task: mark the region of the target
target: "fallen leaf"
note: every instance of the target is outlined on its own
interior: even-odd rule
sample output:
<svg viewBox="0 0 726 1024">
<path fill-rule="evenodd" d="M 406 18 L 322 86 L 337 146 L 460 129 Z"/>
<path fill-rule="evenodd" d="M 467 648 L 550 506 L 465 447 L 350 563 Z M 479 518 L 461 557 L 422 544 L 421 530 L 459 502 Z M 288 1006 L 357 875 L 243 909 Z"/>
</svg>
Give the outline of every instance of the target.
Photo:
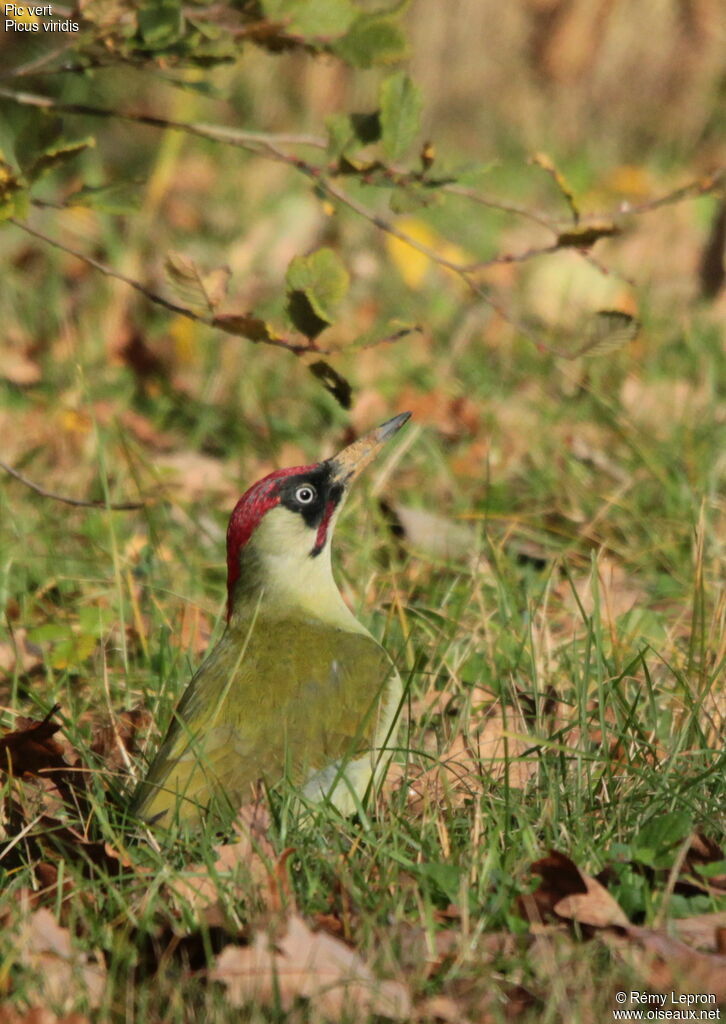
<svg viewBox="0 0 726 1024">
<path fill-rule="evenodd" d="M 65 759 L 63 748 L 53 737 L 61 730 L 61 725 L 51 720 L 61 706 L 56 704 L 42 721 L 18 718 L 18 729 L 8 732 L 0 738 L 0 771 L 4 771 L 13 777 L 22 778 L 26 775 L 35 775 L 51 771 L 67 771 L 70 767 Z"/>
<path fill-rule="evenodd" d="M 294 915 L 288 919 L 285 934 L 273 940 L 266 932 L 257 932 L 249 946 L 227 946 L 218 957 L 209 977 L 226 985 L 229 1002 L 236 1007 L 255 1005 L 279 1006 L 289 1011 L 299 998 L 313 1001 L 317 1012 L 327 1019 L 336 1022 L 353 1015 L 376 1015 L 395 1020 L 410 1020 L 412 1004 L 408 987 L 398 981 L 382 981 L 376 978 L 357 952 L 325 932 L 313 932 L 301 917 Z"/>
<path fill-rule="evenodd" d="M 90 746 L 91 751 L 103 760 L 105 767 L 110 773 L 125 769 L 127 765 L 127 755 L 135 753 L 138 749 L 137 735 L 146 731 L 152 723 L 153 717 L 149 710 L 140 705 L 132 709 L 121 711 L 115 715 L 113 721 L 107 721 L 95 727 Z"/>
<path fill-rule="evenodd" d="M 25 353 L 11 349 L 1 349 L 0 354 L 0 378 L 1 378 L 18 387 L 28 387 L 38 384 L 42 379 L 42 371 L 39 365 Z"/>
<path fill-rule="evenodd" d="M 16 671 L 20 674 L 32 674 L 41 668 L 43 664 L 43 658 L 42 649 L 37 645 L 29 642 L 27 638 L 27 630 L 21 627 L 11 631 L 11 641 L 0 643 L 0 678 L 12 676 Z"/>
<path fill-rule="evenodd" d="M 680 940 L 672 938 L 666 934 L 642 927 L 629 926 L 624 934 L 604 933 L 603 938 L 607 945 L 612 949 L 642 977 L 645 984 L 660 991 L 701 995 L 712 995 L 717 1003 L 726 1001 L 726 955 L 709 954 L 695 950 Z"/>
<path fill-rule="evenodd" d="M 640 583 L 617 562 L 605 554 L 597 558 L 596 571 L 592 569 L 586 574 L 581 574 L 573 577 L 574 595 L 569 581 L 565 580 L 557 585 L 556 590 L 581 626 L 582 622 L 582 611 L 589 616 L 593 615 L 597 606 L 602 620 L 609 625 L 614 624 L 617 618 L 629 611 L 644 598 L 645 593 Z"/>
<path fill-rule="evenodd" d="M 12 1007 L 3 1006 L 0 1018 L 0 1024 L 90 1024 L 89 1018 L 79 1013 L 71 1013 L 59 1017 L 48 1008 L 35 1006 L 21 1011 Z"/>
<path fill-rule="evenodd" d="M 527 918 L 535 924 L 554 914 L 560 918 L 597 928 L 616 927 L 629 927 L 629 921 L 617 902 L 600 883 L 580 870 L 570 858 L 557 851 L 551 851 L 549 855 L 532 864 L 531 871 L 540 876 L 542 880 L 537 890 L 528 898 L 524 898 L 519 902 Z M 535 908 L 534 916 L 529 912 Z"/>
<path fill-rule="evenodd" d="M 276 866 L 278 858 L 266 835 L 270 825 L 269 814 L 265 807 L 259 804 L 249 804 L 240 809 L 235 824 L 235 831 L 238 841 L 215 847 L 216 859 L 212 874 L 205 865 L 192 866 L 178 879 L 170 885 L 175 894 L 197 910 L 206 910 L 220 899 L 220 887 L 238 874 L 254 887 L 270 886 L 274 890 L 276 886 Z"/>
<path fill-rule="evenodd" d="M 726 911 L 722 911 L 675 919 L 670 924 L 677 937 L 691 946 L 706 951 L 722 953 L 726 952 L 723 935 L 726 930 Z"/>
<path fill-rule="evenodd" d="M 467 559 L 476 554 L 479 546 L 476 531 L 468 525 L 456 522 L 442 515 L 396 503 L 389 504 L 382 501 L 381 506 L 382 510 L 387 516 L 394 534 L 405 540 L 412 548 L 433 558 L 446 560 Z"/>
<path fill-rule="evenodd" d="M 40 908 L 27 919 L 18 943 L 19 959 L 24 966 L 35 974 L 35 991 L 42 993 L 43 999 L 55 1008 L 69 1009 L 81 993 L 84 1000 L 92 1007 L 97 1007 L 101 1002 L 106 984 L 106 970 L 102 959 L 93 960 L 85 953 L 74 950 L 69 929 L 59 926 L 52 913 L 47 908 Z"/>
</svg>

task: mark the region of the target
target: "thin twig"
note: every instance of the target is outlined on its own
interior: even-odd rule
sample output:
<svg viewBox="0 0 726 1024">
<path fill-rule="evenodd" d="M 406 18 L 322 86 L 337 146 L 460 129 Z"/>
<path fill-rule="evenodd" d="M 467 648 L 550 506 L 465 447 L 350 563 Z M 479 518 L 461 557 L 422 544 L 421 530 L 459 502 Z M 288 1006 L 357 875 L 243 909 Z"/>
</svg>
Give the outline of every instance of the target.
<svg viewBox="0 0 726 1024">
<path fill-rule="evenodd" d="M 224 318 L 210 315 L 204 315 L 168 299 L 134 279 L 118 271 L 106 264 L 45 234 L 14 218 L 8 218 L 8 221 L 27 233 L 64 252 L 77 258 L 107 276 L 120 281 L 142 294 L 152 302 L 189 319 L 223 331 L 231 336 L 241 336 L 238 331 L 229 330 L 224 327 Z M 284 338 L 275 336 L 264 338 L 247 338 L 249 340 L 285 349 L 296 355 L 311 352 L 318 354 L 331 354 L 326 350 L 318 347 L 312 339 L 302 344 Z"/>
<path fill-rule="evenodd" d="M 49 491 L 25 476 L 4 461 L 0 459 L 0 468 L 24 485 L 43 497 L 58 501 L 74 507 L 97 508 L 119 511 L 138 510 L 146 507 L 144 503 L 125 502 L 121 503 L 109 503 L 101 501 L 90 501 L 73 498 Z"/>
</svg>

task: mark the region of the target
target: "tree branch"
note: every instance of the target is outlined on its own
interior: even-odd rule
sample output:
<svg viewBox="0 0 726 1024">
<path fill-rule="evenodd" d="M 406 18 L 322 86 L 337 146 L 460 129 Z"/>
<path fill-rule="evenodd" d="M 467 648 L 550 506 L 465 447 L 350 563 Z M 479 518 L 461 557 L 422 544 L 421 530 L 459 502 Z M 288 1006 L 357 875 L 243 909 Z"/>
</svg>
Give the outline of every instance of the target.
<svg viewBox="0 0 726 1024">
<path fill-rule="evenodd" d="M 145 503 L 126 502 L 118 503 L 109 503 L 101 501 L 91 501 L 76 499 L 47 490 L 25 476 L 4 461 L 0 459 L 0 468 L 24 485 L 41 496 L 75 507 L 108 509 L 114 511 L 138 510 L 146 507 Z"/>
</svg>

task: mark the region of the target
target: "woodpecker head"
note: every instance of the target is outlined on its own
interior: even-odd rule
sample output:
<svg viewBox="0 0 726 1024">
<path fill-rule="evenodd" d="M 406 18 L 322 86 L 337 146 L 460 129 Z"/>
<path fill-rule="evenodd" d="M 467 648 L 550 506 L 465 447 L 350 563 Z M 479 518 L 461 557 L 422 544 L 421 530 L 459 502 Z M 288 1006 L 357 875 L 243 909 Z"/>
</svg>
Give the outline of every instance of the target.
<svg viewBox="0 0 726 1024">
<path fill-rule="evenodd" d="M 392 436 L 407 422 L 411 414 L 407 412 L 398 415 L 344 449 L 339 454 L 320 463 L 276 471 L 253 485 L 239 500 L 232 513 L 227 531 L 228 599 L 227 618 L 231 619 L 241 592 L 257 599 L 264 590 L 271 595 L 293 601 L 307 597 L 316 600 L 316 591 L 333 584 L 330 563 L 331 539 L 337 517 L 352 483 Z"/>
</svg>

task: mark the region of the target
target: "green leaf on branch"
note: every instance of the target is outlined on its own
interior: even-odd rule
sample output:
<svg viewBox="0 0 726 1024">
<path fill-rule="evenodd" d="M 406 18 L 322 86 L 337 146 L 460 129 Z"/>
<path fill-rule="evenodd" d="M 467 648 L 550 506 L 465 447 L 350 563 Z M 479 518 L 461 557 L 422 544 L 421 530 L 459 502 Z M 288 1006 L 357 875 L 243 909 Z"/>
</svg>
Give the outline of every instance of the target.
<svg viewBox="0 0 726 1024">
<path fill-rule="evenodd" d="M 337 307 L 347 292 L 349 285 L 349 274 L 334 251 L 328 248 L 322 248 L 307 256 L 295 257 L 289 265 L 286 276 L 288 295 L 288 315 L 295 328 L 312 339 L 334 321 Z"/>
<path fill-rule="evenodd" d="M 334 397 L 341 407 L 347 410 L 351 408 L 352 400 L 352 387 L 347 380 L 325 361 L 318 360 L 307 367 L 313 375 L 320 380 L 324 388 Z"/>
<path fill-rule="evenodd" d="M 32 111 L 27 114 L 24 125 L 18 133 L 14 143 L 15 156 L 27 180 L 32 183 L 45 173 L 69 161 L 85 149 L 95 147 L 95 139 L 89 136 L 81 139 L 69 140 L 63 136 L 63 123 L 61 119 L 44 111 Z"/>
<path fill-rule="evenodd" d="M 174 43 L 182 36 L 184 24 L 180 0 L 147 0 L 139 6 L 138 19 L 139 31 L 145 43 L 152 47 L 164 47 Z"/>
<path fill-rule="evenodd" d="M 390 162 L 400 159 L 410 147 L 419 131 L 422 106 L 422 98 L 419 89 L 405 72 L 397 72 L 384 80 L 380 89 L 380 117 L 383 149 L 386 157 Z"/>
<path fill-rule="evenodd" d="M 369 68 L 377 64 L 391 63 L 403 59 L 407 52 L 407 43 L 402 28 L 393 18 L 386 16 L 363 14 L 354 21 L 346 35 L 335 43 L 332 48 L 335 53 L 349 64 L 362 68 Z"/>
<path fill-rule="evenodd" d="M 25 169 L 25 173 L 29 181 L 34 182 L 44 174 L 66 163 L 75 157 L 85 149 L 92 148 L 96 145 L 95 138 L 90 136 L 83 139 L 70 141 L 62 140 L 47 149 L 36 158 L 30 166 Z"/>
<path fill-rule="evenodd" d="M 262 0 L 262 8 L 267 18 L 284 23 L 287 32 L 315 38 L 343 36 L 350 28 L 356 17 L 356 10 L 350 0 Z"/>
</svg>

